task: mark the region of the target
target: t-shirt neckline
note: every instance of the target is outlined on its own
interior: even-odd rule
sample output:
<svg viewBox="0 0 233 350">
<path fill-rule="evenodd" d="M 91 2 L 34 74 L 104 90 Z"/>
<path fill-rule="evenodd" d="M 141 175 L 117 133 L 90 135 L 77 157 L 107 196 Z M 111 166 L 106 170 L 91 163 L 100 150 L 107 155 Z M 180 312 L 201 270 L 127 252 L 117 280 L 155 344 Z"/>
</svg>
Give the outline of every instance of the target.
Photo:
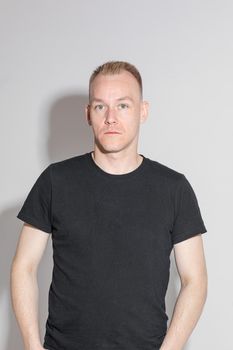
<svg viewBox="0 0 233 350">
<path fill-rule="evenodd" d="M 89 165 L 90 166 L 92 171 L 93 171 L 97 174 L 107 179 L 114 179 L 119 180 L 131 178 L 141 174 L 144 170 L 146 165 L 146 161 L 147 159 L 143 154 L 139 153 L 143 158 L 139 166 L 133 170 L 127 173 L 121 174 L 112 174 L 105 171 L 100 167 L 97 164 L 92 157 L 92 155 L 93 151 L 91 151 L 87 153 L 87 157 Z"/>
</svg>

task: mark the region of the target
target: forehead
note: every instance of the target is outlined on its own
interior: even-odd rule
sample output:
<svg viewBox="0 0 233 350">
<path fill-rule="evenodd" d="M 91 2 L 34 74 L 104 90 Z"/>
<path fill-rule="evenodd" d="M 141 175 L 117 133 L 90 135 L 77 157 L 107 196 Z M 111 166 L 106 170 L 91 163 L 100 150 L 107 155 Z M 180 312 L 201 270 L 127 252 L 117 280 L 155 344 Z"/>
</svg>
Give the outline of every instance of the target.
<svg viewBox="0 0 233 350">
<path fill-rule="evenodd" d="M 126 71 L 123 71 L 118 74 L 109 74 L 105 75 L 101 73 L 95 78 L 90 87 L 90 94 L 91 98 L 119 98 L 123 95 L 131 96 L 132 98 L 136 98 L 140 97 L 140 87 L 138 82 L 134 76 L 130 73 Z"/>
</svg>

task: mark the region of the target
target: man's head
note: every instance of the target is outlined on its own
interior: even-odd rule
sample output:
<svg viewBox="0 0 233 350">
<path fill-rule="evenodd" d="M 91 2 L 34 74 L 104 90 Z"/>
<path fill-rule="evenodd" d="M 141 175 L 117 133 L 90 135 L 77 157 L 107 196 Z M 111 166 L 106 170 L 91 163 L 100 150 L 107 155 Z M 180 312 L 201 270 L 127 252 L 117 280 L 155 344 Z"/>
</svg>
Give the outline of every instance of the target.
<svg viewBox="0 0 233 350">
<path fill-rule="evenodd" d="M 89 83 L 89 103 L 86 109 L 86 115 L 89 125 L 91 125 L 94 133 L 96 146 L 106 152 L 117 152 L 129 148 L 134 152 L 137 147 L 138 137 L 140 124 L 147 118 L 148 108 L 148 103 L 142 100 L 142 80 L 140 74 L 136 68 L 128 62 L 118 61 L 110 61 L 98 67 L 91 75 Z M 111 131 L 119 132 L 114 134 L 106 133 Z"/>
<path fill-rule="evenodd" d="M 110 75 L 119 74 L 124 71 L 126 71 L 133 75 L 136 80 L 137 80 L 139 87 L 141 95 L 141 97 L 143 96 L 143 92 L 142 79 L 140 74 L 137 68 L 133 65 L 127 62 L 123 61 L 109 61 L 99 66 L 95 69 L 90 77 L 89 82 L 89 102 L 91 98 L 91 90 L 92 84 L 95 79 L 99 74 L 106 75 Z"/>
</svg>

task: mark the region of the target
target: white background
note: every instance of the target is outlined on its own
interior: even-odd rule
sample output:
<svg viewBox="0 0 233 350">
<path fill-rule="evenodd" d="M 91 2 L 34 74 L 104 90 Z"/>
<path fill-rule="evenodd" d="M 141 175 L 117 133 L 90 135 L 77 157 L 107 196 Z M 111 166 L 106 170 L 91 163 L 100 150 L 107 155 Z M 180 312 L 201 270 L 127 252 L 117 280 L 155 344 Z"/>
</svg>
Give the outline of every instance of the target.
<svg viewBox="0 0 233 350">
<path fill-rule="evenodd" d="M 92 131 L 85 121 L 83 109 L 86 101 L 89 75 L 100 64 L 111 59 L 127 60 L 136 65 L 141 72 L 144 84 L 144 98 L 150 102 L 150 114 L 146 123 L 142 125 L 138 152 L 185 174 L 194 188 L 208 232 L 203 235 L 209 278 L 208 298 L 202 315 L 185 348 L 189 350 L 215 349 L 232 350 L 233 301 L 232 264 L 233 233 L 232 228 L 233 167 L 232 160 L 233 74 L 233 4 L 231 0 L 157 0 L 145 1 L 126 0 L 122 1 L 44 0 L 0 1 L 0 68 L 1 162 L 0 203 L 1 215 L 0 274 L 0 350 L 23 350 L 21 337 L 11 306 L 9 287 L 10 266 L 15 250 L 22 223 L 16 216 L 28 192 L 43 169 L 50 163 L 90 151 L 93 147 Z M 47 300 L 52 268 L 52 249 L 50 239 L 38 273 L 40 293 L 40 322 L 42 339 L 47 315 Z M 166 298 L 168 313 L 170 318 L 179 288 L 179 281 L 172 254 L 171 276 Z"/>
</svg>

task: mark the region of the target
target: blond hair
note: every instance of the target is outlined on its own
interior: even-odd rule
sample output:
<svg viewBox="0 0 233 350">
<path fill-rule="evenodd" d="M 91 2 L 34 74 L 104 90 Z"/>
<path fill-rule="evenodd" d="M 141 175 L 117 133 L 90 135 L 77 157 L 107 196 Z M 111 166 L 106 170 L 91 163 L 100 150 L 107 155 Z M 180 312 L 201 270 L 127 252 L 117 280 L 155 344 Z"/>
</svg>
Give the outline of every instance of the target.
<svg viewBox="0 0 233 350">
<path fill-rule="evenodd" d="M 112 75 L 121 73 L 122 71 L 126 71 L 132 74 L 136 79 L 139 85 L 140 91 L 142 96 L 143 89 L 142 84 L 142 79 L 140 74 L 137 68 L 133 65 L 127 62 L 123 61 L 109 61 L 99 66 L 95 69 L 90 77 L 89 82 L 89 100 L 90 98 L 90 91 L 91 85 L 94 80 L 99 74 L 108 75 Z"/>
</svg>

